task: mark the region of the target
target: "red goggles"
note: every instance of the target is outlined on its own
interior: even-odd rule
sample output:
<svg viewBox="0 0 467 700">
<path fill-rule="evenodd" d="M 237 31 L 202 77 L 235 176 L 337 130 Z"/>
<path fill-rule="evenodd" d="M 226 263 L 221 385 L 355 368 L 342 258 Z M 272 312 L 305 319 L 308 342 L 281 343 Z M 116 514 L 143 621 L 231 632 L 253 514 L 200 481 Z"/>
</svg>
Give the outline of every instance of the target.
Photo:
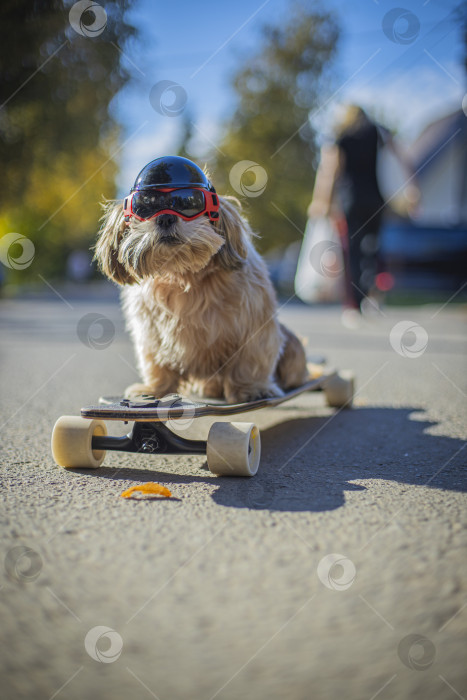
<svg viewBox="0 0 467 700">
<path fill-rule="evenodd" d="M 131 193 L 124 201 L 124 215 L 127 221 L 132 216 L 141 221 L 151 219 L 163 214 L 174 214 L 185 220 L 192 220 L 204 214 L 208 216 L 211 221 L 216 221 L 219 217 L 219 200 L 217 194 L 202 188 L 180 188 L 176 189 L 156 188 L 145 188 Z"/>
</svg>

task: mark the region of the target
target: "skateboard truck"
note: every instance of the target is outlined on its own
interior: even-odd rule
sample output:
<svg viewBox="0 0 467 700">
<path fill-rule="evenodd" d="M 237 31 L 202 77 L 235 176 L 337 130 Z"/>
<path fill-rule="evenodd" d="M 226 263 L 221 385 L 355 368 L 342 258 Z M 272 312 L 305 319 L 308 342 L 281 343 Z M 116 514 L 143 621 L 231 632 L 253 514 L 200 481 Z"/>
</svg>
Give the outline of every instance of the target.
<svg viewBox="0 0 467 700">
<path fill-rule="evenodd" d="M 207 441 L 186 439 L 175 434 L 163 423 L 159 422 L 149 423 L 142 423 L 136 422 L 128 435 L 120 437 L 94 434 L 91 441 L 91 447 L 93 451 L 118 451 L 153 454 L 206 454 Z"/>
</svg>

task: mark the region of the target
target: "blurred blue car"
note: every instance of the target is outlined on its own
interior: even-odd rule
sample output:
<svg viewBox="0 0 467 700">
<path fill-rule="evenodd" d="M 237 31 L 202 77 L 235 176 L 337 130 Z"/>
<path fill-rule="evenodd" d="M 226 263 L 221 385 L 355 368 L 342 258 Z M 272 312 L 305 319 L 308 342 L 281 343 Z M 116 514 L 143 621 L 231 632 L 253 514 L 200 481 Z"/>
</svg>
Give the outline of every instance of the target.
<svg viewBox="0 0 467 700">
<path fill-rule="evenodd" d="M 385 269 L 395 277 L 394 290 L 418 290 L 455 291 L 460 289 L 467 280 L 467 225 L 455 228 L 418 226 L 406 221 L 388 220 L 385 224 L 381 233 L 381 255 Z"/>
</svg>

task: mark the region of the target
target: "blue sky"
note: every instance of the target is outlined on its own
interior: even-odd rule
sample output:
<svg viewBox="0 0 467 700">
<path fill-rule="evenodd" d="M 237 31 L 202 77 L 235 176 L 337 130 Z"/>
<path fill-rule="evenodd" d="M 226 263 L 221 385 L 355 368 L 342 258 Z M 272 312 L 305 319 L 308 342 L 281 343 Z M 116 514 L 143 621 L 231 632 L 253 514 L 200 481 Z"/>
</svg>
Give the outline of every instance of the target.
<svg viewBox="0 0 467 700">
<path fill-rule="evenodd" d="M 291 0 L 206 0 L 202 3 L 185 0 L 137 0 L 130 14 L 131 21 L 141 30 L 141 40 L 126 47 L 124 59 L 134 78 L 115 101 L 114 109 L 125 130 L 125 143 L 120 154 L 121 171 L 118 184 L 122 192 L 128 189 L 140 168 L 152 158 L 173 151 L 179 141 L 182 118 L 188 116 L 194 125 L 193 158 L 203 161 L 209 148 L 220 140 L 222 123 L 232 111 L 236 99 L 230 85 L 230 77 L 240 61 L 248 60 L 258 49 L 261 24 L 283 22 L 291 6 Z M 331 93 L 312 120 L 318 128 L 325 130 L 339 104 L 350 100 L 358 102 L 393 128 L 397 128 L 402 140 L 410 141 L 433 119 L 460 108 L 466 90 L 460 24 L 453 19 L 452 12 L 458 3 L 454 0 L 327 0 L 325 6 L 336 11 L 343 30 L 335 66 L 336 78 Z M 179 116 L 166 116 L 155 111 L 149 100 L 150 89 L 164 79 L 182 86 L 182 97 L 187 103 Z M 166 93 L 164 98 L 168 104 L 174 93 Z M 394 21 L 387 13 L 391 11 L 400 17 Z"/>
</svg>

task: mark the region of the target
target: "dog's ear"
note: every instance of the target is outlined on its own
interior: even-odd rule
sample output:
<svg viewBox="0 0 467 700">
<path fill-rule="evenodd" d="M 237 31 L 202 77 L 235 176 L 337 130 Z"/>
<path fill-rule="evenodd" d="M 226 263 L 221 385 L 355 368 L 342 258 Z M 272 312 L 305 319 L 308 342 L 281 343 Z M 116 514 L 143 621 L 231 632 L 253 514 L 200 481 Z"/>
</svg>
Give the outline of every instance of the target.
<svg viewBox="0 0 467 700">
<path fill-rule="evenodd" d="M 124 218 L 122 201 L 108 200 L 103 200 L 102 205 L 104 212 L 101 220 L 102 225 L 99 231 L 99 236 L 96 244 L 94 248 L 95 253 L 93 258 L 98 261 L 100 269 L 109 278 L 121 285 L 134 283 L 135 280 L 118 260 L 119 247 L 125 231 L 126 224 Z"/>
<path fill-rule="evenodd" d="M 220 265 L 226 269 L 231 270 L 241 268 L 247 256 L 247 240 L 246 223 L 242 218 L 240 213 L 241 205 L 239 201 L 234 197 L 228 196 L 223 196 L 218 198 L 220 203 L 219 212 L 219 218 L 214 224 L 219 234 L 225 239 L 225 243 L 217 254 L 217 259 Z"/>
</svg>

